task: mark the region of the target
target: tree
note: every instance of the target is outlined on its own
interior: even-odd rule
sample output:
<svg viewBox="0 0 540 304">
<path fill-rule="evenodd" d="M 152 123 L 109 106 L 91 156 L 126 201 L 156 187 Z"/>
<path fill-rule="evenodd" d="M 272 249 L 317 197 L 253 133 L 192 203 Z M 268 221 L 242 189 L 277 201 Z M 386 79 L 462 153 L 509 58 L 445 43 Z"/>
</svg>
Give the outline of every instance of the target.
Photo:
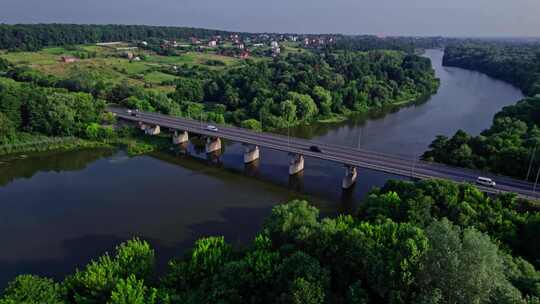
<svg viewBox="0 0 540 304">
<path fill-rule="evenodd" d="M 264 227 L 268 232 L 272 240 L 286 241 L 292 239 L 302 239 L 306 237 L 309 229 L 316 226 L 319 213 L 317 209 L 311 206 L 305 201 L 294 200 L 290 203 L 274 207 L 270 216 L 265 223 Z"/>
<path fill-rule="evenodd" d="M 138 239 L 134 239 L 119 245 L 116 249 L 116 255 L 112 257 L 106 254 L 91 262 L 86 267 L 82 272 L 78 270 L 64 281 L 67 291 L 67 295 L 70 302 L 81 303 L 106 303 L 110 300 L 113 290 L 117 289 L 121 279 L 125 280 L 132 276 L 139 280 L 148 279 L 153 269 L 154 254 L 146 242 L 141 241 Z M 127 283 L 123 282 L 120 288 L 124 289 L 136 283 L 132 281 Z"/>
<path fill-rule="evenodd" d="M 313 98 L 316 103 L 321 111 L 321 114 L 325 116 L 330 115 L 332 110 L 332 98 L 331 93 L 322 87 L 320 86 L 315 86 L 313 90 Z"/>
<path fill-rule="evenodd" d="M 280 103 L 280 111 L 281 115 L 287 124 L 293 124 L 296 122 L 297 118 L 297 108 L 294 102 L 290 100 L 287 100 Z"/>
<path fill-rule="evenodd" d="M 360 281 L 354 283 L 349 287 L 346 298 L 346 303 L 351 304 L 365 304 L 369 303 L 369 297 L 367 291 L 363 289 Z"/>
<path fill-rule="evenodd" d="M 204 92 L 202 84 L 199 80 L 186 78 L 182 78 L 176 81 L 176 90 L 169 96 L 178 103 L 189 102 L 196 102 L 194 103 L 202 102 L 204 98 Z"/>
<path fill-rule="evenodd" d="M 241 126 L 243 128 L 244 128 L 256 131 L 262 131 L 262 127 L 260 122 L 255 119 L 250 119 L 242 121 Z"/>
<path fill-rule="evenodd" d="M 4 58 L 0 58 L 0 72 L 3 72 L 8 70 L 10 66 L 9 62 L 5 59 Z"/>
<path fill-rule="evenodd" d="M 324 303 L 325 297 L 324 291 L 319 284 L 310 282 L 301 277 L 294 280 L 293 284 L 290 291 L 290 298 L 286 303 L 299 304 L 319 304 Z"/>
<path fill-rule="evenodd" d="M 310 121 L 318 114 L 318 110 L 317 106 L 313 100 L 309 95 L 301 94 L 294 92 L 289 92 L 288 99 L 292 101 L 296 106 L 297 116 L 300 120 L 305 121 Z"/>
<path fill-rule="evenodd" d="M 430 295 L 435 291 L 439 292 L 443 302 L 448 303 L 488 303 L 498 287 L 509 285 L 503 272 L 504 266 L 496 245 L 492 243 L 489 237 L 472 228 L 467 228 L 462 232 L 460 228 L 451 224 L 447 219 L 434 221 L 426 230 L 430 245 L 423 262 L 424 266 L 419 275 L 419 283 L 424 293 Z"/>
<path fill-rule="evenodd" d="M 279 272 L 276 284 L 278 289 L 281 284 L 283 290 L 287 290 L 287 296 L 283 302 L 286 303 L 324 303 L 326 296 L 326 292 L 329 287 L 330 279 L 329 273 L 326 269 L 322 268 L 317 260 L 310 256 L 300 251 L 298 251 L 288 258 L 284 260 L 278 271 Z"/>
<path fill-rule="evenodd" d="M 196 241 L 194 250 L 192 251 L 188 265 L 188 273 L 185 274 L 188 281 L 195 283 L 199 282 L 205 278 L 209 277 L 216 273 L 228 262 L 231 257 L 232 249 L 230 245 L 226 244 L 223 237 L 208 237 Z"/>
<path fill-rule="evenodd" d="M 11 282 L 8 285 L 0 299 L 0 304 L 40 304 L 44 303 L 53 304 L 63 304 L 65 303 L 62 298 L 60 286 L 56 283 L 49 279 L 30 275 L 20 275 Z"/>
<path fill-rule="evenodd" d="M 6 115 L 1 112 L 0 113 L 0 144 L 6 143 L 10 141 L 10 138 L 13 136 L 15 132 L 15 128 L 13 123 L 9 119 Z"/>
<path fill-rule="evenodd" d="M 121 278 L 116 285 L 115 289 L 113 290 L 111 296 L 111 300 L 107 303 L 112 304 L 150 304 L 157 303 L 157 290 L 153 288 L 149 288 L 145 286 L 143 280 L 137 280 L 134 275 L 131 275 L 126 279 Z"/>
</svg>

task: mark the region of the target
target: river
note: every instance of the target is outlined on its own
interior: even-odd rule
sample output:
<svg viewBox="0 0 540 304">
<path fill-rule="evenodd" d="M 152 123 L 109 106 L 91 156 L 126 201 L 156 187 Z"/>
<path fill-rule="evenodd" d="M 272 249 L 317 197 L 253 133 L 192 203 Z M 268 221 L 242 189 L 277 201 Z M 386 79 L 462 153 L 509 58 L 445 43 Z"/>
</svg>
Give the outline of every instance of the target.
<svg viewBox="0 0 540 304">
<path fill-rule="evenodd" d="M 49 276 L 59 279 L 125 240 L 137 236 L 149 241 L 156 250 L 158 268 L 162 270 L 170 257 L 179 256 L 199 237 L 222 234 L 232 244 L 241 245 L 251 240 L 275 205 L 293 199 L 307 199 L 325 215 L 353 212 L 371 187 L 383 185 L 385 181 L 396 176 L 360 169 L 357 185 L 351 191 L 343 192 L 340 186 L 344 171 L 342 165 L 306 157 L 306 170 L 301 176 L 290 178 L 287 173 L 288 156 L 284 153 L 266 149 L 261 149 L 261 161 L 256 165 L 245 168 L 242 159 L 242 145 L 235 143 L 226 143 L 225 151 L 219 159 L 208 160 L 198 149 L 190 146 L 190 155 L 177 155 L 173 152 L 152 154 L 131 158 L 121 151 L 104 150 L 45 153 L 32 156 L 7 157 L 0 159 L 0 243 L 4 244 L 0 254 L 0 291 L 16 274 L 29 273 Z M 425 55 L 431 59 L 441 85 L 437 93 L 424 103 L 409 106 L 392 113 L 354 119 L 345 123 L 319 125 L 291 130 L 292 135 L 312 138 L 319 141 L 389 153 L 411 158 L 418 157 L 438 134 L 451 135 L 459 128 L 476 135 L 490 125 L 493 115 L 503 107 L 524 97 L 518 89 L 480 73 L 441 66 L 443 52 L 429 49 Z"/>
</svg>

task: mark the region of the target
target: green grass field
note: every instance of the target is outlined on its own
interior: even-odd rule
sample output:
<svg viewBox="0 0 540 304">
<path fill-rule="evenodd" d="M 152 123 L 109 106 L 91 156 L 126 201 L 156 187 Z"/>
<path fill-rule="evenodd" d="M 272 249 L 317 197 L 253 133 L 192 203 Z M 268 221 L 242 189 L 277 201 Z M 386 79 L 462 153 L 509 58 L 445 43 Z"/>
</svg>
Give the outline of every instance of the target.
<svg viewBox="0 0 540 304">
<path fill-rule="evenodd" d="M 164 81 L 174 80 L 175 76 L 161 72 L 161 68 L 186 65 L 191 66 L 203 65 L 211 69 L 219 70 L 229 68 L 241 64 L 242 60 L 232 57 L 224 56 L 211 52 L 189 52 L 176 56 L 162 56 L 149 51 L 141 50 L 133 51 L 137 56 L 141 56 L 142 61 L 130 61 L 120 56 L 122 52 L 110 47 L 105 47 L 94 45 L 79 45 L 72 47 L 49 47 L 37 52 L 14 52 L 0 51 L 0 56 L 16 66 L 28 66 L 46 75 L 52 75 L 62 78 L 67 78 L 79 73 L 97 73 L 106 81 L 110 83 L 117 83 L 126 80 L 135 85 L 153 84 L 153 90 L 171 91 L 171 87 L 159 85 Z M 61 61 L 61 56 L 75 56 L 82 52 L 89 52 L 97 56 L 93 58 L 82 59 L 72 63 L 65 63 Z M 212 61 L 220 61 L 224 65 L 207 64 Z M 254 56 L 253 60 L 263 59 Z"/>
</svg>

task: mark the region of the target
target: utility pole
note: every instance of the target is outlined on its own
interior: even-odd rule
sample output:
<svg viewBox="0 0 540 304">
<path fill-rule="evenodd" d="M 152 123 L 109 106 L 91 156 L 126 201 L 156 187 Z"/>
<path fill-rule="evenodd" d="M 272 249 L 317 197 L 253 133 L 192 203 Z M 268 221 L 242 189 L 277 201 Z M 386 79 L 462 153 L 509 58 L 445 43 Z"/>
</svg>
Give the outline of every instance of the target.
<svg viewBox="0 0 540 304">
<path fill-rule="evenodd" d="M 288 147 L 290 150 L 290 125 L 289 121 L 287 121 L 288 135 Z"/>
<path fill-rule="evenodd" d="M 362 137 L 363 129 L 364 128 L 360 128 L 360 131 L 358 141 L 357 150 L 360 150 Z"/>
<path fill-rule="evenodd" d="M 411 170 L 411 176 L 414 180 L 414 173 L 415 165 L 417 160 L 416 157 L 413 159 Z"/>
<path fill-rule="evenodd" d="M 540 167 L 539 167 L 536 177 L 535 182 L 533 188 L 533 194 L 535 194 L 536 188 L 540 174 Z"/>
<path fill-rule="evenodd" d="M 534 148 L 531 156 L 529 165 L 526 177 L 526 180 L 525 178 L 526 182 L 529 178 L 530 173 L 535 156 L 537 147 L 537 143 Z"/>
</svg>

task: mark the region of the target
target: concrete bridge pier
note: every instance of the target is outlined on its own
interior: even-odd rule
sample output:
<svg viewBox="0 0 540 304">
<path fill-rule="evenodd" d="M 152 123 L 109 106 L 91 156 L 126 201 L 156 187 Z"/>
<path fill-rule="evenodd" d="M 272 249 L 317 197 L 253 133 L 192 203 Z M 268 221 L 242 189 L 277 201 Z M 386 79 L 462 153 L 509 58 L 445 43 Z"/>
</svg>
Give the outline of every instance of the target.
<svg viewBox="0 0 540 304">
<path fill-rule="evenodd" d="M 342 182 L 342 188 L 344 189 L 348 189 L 352 187 L 355 183 L 357 178 L 357 167 L 353 166 L 346 165 L 345 168 L 345 175 Z"/>
<path fill-rule="evenodd" d="M 156 135 L 160 134 L 161 130 L 159 125 L 157 125 L 153 127 L 148 127 L 145 129 L 145 133 L 149 135 Z"/>
<path fill-rule="evenodd" d="M 304 170 L 304 156 L 299 154 L 295 154 L 291 153 L 290 155 L 289 153 L 289 175 L 295 175 Z"/>
<path fill-rule="evenodd" d="M 146 129 L 149 127 L 147 125 L 141 122 L 138 122 L 139 127 L 141 131 L 145 131 L 146 133 Z"/>
<path fill-rule="evenodd" d="M 245 146 L 244 159 L 244 163 L 246 164 L 251 163 L 259 159 L 260 157 L 260 151 L 258 146 L 254 145 L 247 145 Z"/>
<path fill-rule="evenodd" d="M 221 139 L 218 137 L 208 137 L 206 141 L 206 145 L 205 147 L 207 155 L 208 153 L 212 153 L 217 151 L 221 151 L 222 147 L 221 143 Z"/>
<path fill-rule="evenodd" d="M 172 140 L 173 144 L 177 144 L 175 145 L 187 143 L 189 140 L 189 136 L 187 131 L 184 131 L 179 134 L 178 131 L 175 131 L 173 135 Z"/>
</svg>

